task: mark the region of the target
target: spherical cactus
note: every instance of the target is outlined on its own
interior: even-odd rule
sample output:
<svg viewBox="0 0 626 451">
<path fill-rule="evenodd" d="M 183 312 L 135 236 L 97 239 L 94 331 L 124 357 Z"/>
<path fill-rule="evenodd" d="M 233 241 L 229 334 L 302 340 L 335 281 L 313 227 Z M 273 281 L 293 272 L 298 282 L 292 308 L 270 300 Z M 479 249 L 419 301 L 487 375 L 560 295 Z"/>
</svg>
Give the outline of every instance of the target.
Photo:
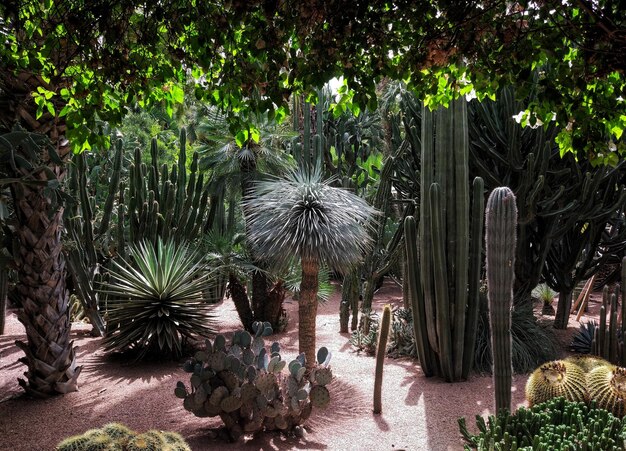
<svg viewBox="0 0 626 451">
<path fill-rule="evenodd" d="M 161 433 L 164 440 L 168 446 L 167 449 L 174 451 L 191 451 L 191 449 L 180 434 L 173 432 L 166 431 Z"/>
<path fill-rule="evenodd" d="M 147 433 L 140 434 L 131 439 L 128 443 L 126 447 L 127 451 L 159 451 L 165 448 L 166 444 L 163 438 L 158 433 L 156 434 L 151 431 L 145 432 Z"/>
<path fill-rule="evenodd" d="M 610 366 L 597 366 L 587 375 L 587 382 L 590 400 L 595 401 L 598 407 L 605 409 L 613 413 L 617 417 L 622 418 L 626 413 L 626 368 Z"/>
<path fill-rule="evenodd" d="M 586 380 L 585 373 L 581 367 L 570 362 L 562 361 L 551 361 L 543 364 L 532 373 L 527 382 L 525 391 L 529 406 L 532 406 L 558 396 L 562 396 L 569 401 L 578 402 L 585 401 L 587 392 L 586 389 Z"/>
<path fill-rule="evenodd" d="M 594 369 L 599 366 L 612 366 L 611 363 L 599 357 L 591 355 L 574 355 L 568 357 L 563 360 L 567 362 L 573 363 L 581 367 L 585 373 L 589 373 Z"/>
</svg>

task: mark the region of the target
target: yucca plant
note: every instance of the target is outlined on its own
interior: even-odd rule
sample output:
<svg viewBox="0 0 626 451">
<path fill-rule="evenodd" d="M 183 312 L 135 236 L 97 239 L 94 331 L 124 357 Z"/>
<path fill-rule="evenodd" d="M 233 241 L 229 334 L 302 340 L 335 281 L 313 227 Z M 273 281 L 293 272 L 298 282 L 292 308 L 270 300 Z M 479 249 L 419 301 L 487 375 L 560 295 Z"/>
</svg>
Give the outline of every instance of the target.
<svg viewBox="0 0 626 451">
<path fill-rule="evenodd" d="M 138 360 L 155 351 L 162 355 L 177 357 L 181 355 L 183 340 L 195 336 L 207 336 L 213 333 L 211 309 L 205 298 L 206 288 L 211 276 L 202 263 L 202 255 L 192 251 L 184 244 L 176 244 L 172 241 L 163 242 L 159 239 L 155 246 L 145 241 L 131 248 L 133 262 L 115 262 L 109 271 L 110 279 L 101 290 L 107 297 L 107 334 L 104 341 L 106 351 L 132 352 Z"/>
<path fill-rule="evenodd" d="M 302 271 L 299 305 L 299 352 L 304 352 L 309 366 L 315 362 L 316 342 L 315 338 L 317 306 L 318 278 L 320 267 L 323 263 L 336 270 L 344 272 L 356 264 L 371 245 L 369 230 L 376 210 L 367 204 L 365 200 L 345 190 L 330 186 L 331 180 L 323 181 L 320 167 L 309 170 L 301 169 L 292 172 L 284 179 L 275 178 L 256 183 L 253 195 L 244 200 L 244 210 L 247 215 L 249 239 L 257 255 L 267 260 L 278 268 L 287 268 L 294 257 L 300 259 Z"/>
<path fill-rule="evenodd" d="M 541 283 L 535 287 L 532 291 L 532 297 L 542 301 L 542 315 L 554 315 L 555 313 L 554 308 L 552 304 L 554 298 L 558 293 L 549 287 L 547 283 Z"/>
</svg>

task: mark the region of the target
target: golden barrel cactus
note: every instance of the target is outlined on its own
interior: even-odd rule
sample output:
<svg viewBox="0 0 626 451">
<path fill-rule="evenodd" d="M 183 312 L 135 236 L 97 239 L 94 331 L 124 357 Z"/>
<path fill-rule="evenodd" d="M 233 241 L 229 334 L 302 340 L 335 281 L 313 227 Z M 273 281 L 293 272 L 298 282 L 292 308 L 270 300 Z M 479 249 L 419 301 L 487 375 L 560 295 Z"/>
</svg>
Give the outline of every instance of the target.
<svg viewBox="0 0 626 451">
<path fill-rule="evenodd" d="M 597 407 L 605 409 L 613 413 L 616 417 L 621 418 L 626 414 L 625 401 L 626 403 L 626 368 L 611 366 L 599 366 L 591 371 L 587 377 L 587 382 L 590 399 L 596 402 Z"/>
<path fill-rule="evenodd" d="M 578 402 L 585 402 L 587 393 L 586 386 L 586 379 L 584 370 L 578 365 L 567 361 L 560 360 L 544 363 L 532 373 L 527 382 L 525 390 L 526 397 L 530 407 L 553 398 L 561 396 L 569 401 Z"/>
</svg>

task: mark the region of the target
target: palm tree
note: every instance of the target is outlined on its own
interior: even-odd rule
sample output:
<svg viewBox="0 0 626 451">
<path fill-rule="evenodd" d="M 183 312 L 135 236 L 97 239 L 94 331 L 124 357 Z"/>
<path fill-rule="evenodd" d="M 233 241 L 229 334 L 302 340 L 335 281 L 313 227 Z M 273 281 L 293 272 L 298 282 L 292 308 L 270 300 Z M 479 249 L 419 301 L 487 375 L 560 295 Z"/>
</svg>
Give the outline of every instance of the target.
<svg viewBox="0 0 626 451">
<path fill-rule="evenodd" d="M 308 171 L 300 169 L 292 172 L 284 179 L 276 178 L 259 182 L 255 185 L 253 195 L 244 201 L 244 209 L 247 215 L 249 239 L 258 256 L 265 259 L 277 268 L 285 268 L 295 257 L 300 259 L 302 271 L 299 305 L 299 351 L 305 354 L 308 367 L 315 363 L 318 276 L 322 262 L 341 272 L 349 270 L 371 246 L 370 231 L 376 211 L 361 198 L 345 190 L 329 186 L 333 179 L 322 181 L 321 171 L 319 167 Z"/>
<path fill-rule="evenodd" d="M 196 150 L 200 157 L 200 167 L 211 171 L 210 186 L 212 193 L 212 206 L 219 205 L 227 199 L 233 206 L 236 199 L 248 196 L 259 174 L 279 174 L 293 167 L 293 160 L 282 148 L 283 142 L 294 133 L 282 129 L 265 115 L 260 114 L 253 118 L 254 127 L 235 136 L 230 133 L 226 117 L 214 108 L 203 110 L 205 115 L 195 128 L 198 146 Z M 252 293 L 251 297 L 253 320 L 271 322 L 276 331 L 279 326 L 277 322 L 282 305 L 282 297 L 276 294 L 282 293 L 282 284 L 272 284 L 261 262 L 251 261 L 259 270 L 252 271 Z M 229 287 L 232 294 L 245 295 L 245 291 L 237 277 L 229 277 Z M 238 307 L 239 312 L 246 312 L 241 318 L 245 328 L 250 329 L 251 325 L 244 302 L 244 296 L 240 296 Z"/>
<path fill-rule="evenodd" d="M 43 397 L 77 390 L 77 380 L 81 367 L 76 366 L 75 351 L 70 336 L 69 298 L 66 286 L 65 262 L 62 250 L 61 238 L 63 207 L 57 188 L 66 168 L 56 163 L 68 153 L 69 147 L 57 138 L 55 147 L 45 135 L 16 130 L 0 135 L 0 150 L 3 177 L 7 177 L 13 181 L 10 185 L 14 214 L 11 224 L 14 245 L 12 251 L 18 279 L 16 288 L 22 305 L 18 318 L 24 325 L 28 342 L 16 341 L 16 345 L 25 353 L 25 358 L 19 359 L 27 365 L 26 380 L 18 381 L 31 396 Z M 10 161 L 20 161 L 20 164 L 9 164 Z"/>
</svg>

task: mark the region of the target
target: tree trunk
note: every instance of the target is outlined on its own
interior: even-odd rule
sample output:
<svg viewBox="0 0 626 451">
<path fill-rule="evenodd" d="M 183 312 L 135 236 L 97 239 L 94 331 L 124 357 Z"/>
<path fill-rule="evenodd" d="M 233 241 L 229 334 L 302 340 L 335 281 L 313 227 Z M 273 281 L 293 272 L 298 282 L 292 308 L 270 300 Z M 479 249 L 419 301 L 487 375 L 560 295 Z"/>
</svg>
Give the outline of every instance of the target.
<svg viewBox="0 0 626 451">
<path fill-rule="evenodd" d="M 3 335 L 5 332 L 6 314 L 6 310 L 8 301 L 8 276 L 6 266 L 0 266 L 0 335 Z"/>
<path fill-rule="evenodd" d="M 69 340 L 71 324 L 69 317 L 68 293 L 66 289 L 65 264 L 61 241 L 63 207 L 54 208 L 43 187 L 18 184 L 11 186 L 16 217 L 14 256 L 17 269 L 18 282 L 16 287 L 23 307 L 17 318 L 24 324 L 28 342 L 16 341 L 16 345 L 27 355 L 19 360 L 28 366 L 27 381 L 20 379 L 19 383 L 31 395 L 43 397 L 77 390 L 77 380 L 81 367 L 76 367 L 74 344 Z M 63 169 L 50 163 L 48 167 L 55 171 L 58 179 L 62 178 Z M 42 170 L 33 177 L 45 180 L 46 176 Z"/>
<path fill-rule="evenodd" d="M 340 333 L 349 333 L 349 317 L 351 309 L 352 311 L 354 323 L 358 320 L 358 270 L 354 269 L 345 275 L 342 288 L 342 300 L 340 306 Z M 356 330 L 356 323 L 352 329 L 352 330 Z"/>
<path fill-rule="evenodd" d="M 317 301 L 319 262 L 314 259 L 303 259 L 301 263 L 302 269 L 302 275 L 299 305 L 299 352 L 305 354 L 307 368 L 312 368 L 316 360 L 316 321 L 318 301 Z"/>
<path fill-rule="evenodd" d="M 255 321 L 269 321 L 269 319 L 264 318 L 264 308 L 268 301 L 268 293 L 269 281 L 265 273 L 260 271 L 254 271 L 252 277 L 252 309 Z M 259 261 L 254 261 L 255 266 L 263 263 Z"/>
<path fill-rule="evenodd" d="M 282 280 L 277 281 L 267 295 L 267 301 L 264 306 L 264 315 L 265 321 L 269 321 L 272 327 L 275 332 L 280 332 L 279 322 L 281 315 L 283 302 L 286 296 L 286 291 Z"/>
<path fill-rule="evenodd" d="M 567 292 L 563 291 L 559 293 L 559 300 L 555 317 L 554 328 L 559 329 L 567 329 L 568 323 L 571 308 L 572 298 L 572 292 L 571 290 Z"/>
<path fill-rule="evenodd" d="M 252 331 L 252 324 L 254 320 L 248 297 L 245 288 L 237 278 L 233 274 L 229 274 L 229 282 L 228 289 L 234 303 L 240 319 L 244 328 L 249 331 Z"/>
</svg>

